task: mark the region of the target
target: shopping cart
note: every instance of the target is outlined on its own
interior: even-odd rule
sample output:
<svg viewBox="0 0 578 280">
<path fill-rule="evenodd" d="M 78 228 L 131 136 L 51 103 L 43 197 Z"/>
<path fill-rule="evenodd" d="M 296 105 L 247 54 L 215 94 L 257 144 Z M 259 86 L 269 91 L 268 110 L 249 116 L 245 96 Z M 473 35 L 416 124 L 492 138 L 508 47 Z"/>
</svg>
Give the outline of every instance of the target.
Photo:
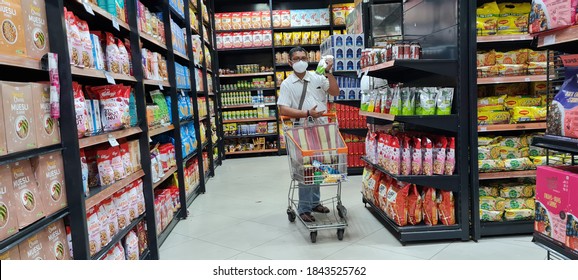
<svg viewBox="0 0 578 280">
<path fill-rule="evenodd" d="M 347 180 L 347 159 L 348 149 L 339 131 L 337 119 L 335 114 L 325 114 L 324 118 L 315 120 L 311 118 L 300 120 L 293 120 L 285 116 L 281 116 L 285 138 L 291 176 L 291 180 L 288 197 L 288 206 L 287 213 L 289 221 L 294 222 L 298 218 L 310 232 L 311 242 L 315 244 L 318 230 L 337 229 L 337 238 L 342 241 L 347 223 L 346 219 L 347 211 L 341 200 L 341 182 Z M 313 187 L 336 187 L 336 195 L 322 200 L 319 203 L 328 207 L 332 206 L 333 210 L 326 214 L 315 213 L 315 222 L 305 222 L 296 212 L 299 202 L 295 197 L 295 192 L 300 188 L 311 188 Z"/>
</svg>

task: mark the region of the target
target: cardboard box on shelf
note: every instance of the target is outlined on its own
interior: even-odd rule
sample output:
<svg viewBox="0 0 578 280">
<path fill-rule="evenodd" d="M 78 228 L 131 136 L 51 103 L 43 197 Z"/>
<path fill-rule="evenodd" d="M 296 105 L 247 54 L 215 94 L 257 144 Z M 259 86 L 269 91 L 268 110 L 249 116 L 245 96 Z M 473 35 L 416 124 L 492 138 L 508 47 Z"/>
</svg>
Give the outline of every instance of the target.
<svg viewBox="0 0 578 280">
<path fill-rule="evenodd" d="M 0 2 L 0 21 L 2 24 L 2 36 L 0 36 L 0 54 L 11 56 L 27 56 L 26 47 L 26 38 L 27 36 L 24 31 L 24 25 L 23 21 L 24 15 L 22 10 L 21 1 L 17 0 L 6 0 Z"/>
<path fill-rule="evenodd" d="M 290 23 L 290 27 L 301 27 L 302 25 L 302 18 L 303 10 L 291 10 L 290 13 L 290 17 L 291 19 Z"/>
<path fill-rule="evenodd" d="M 21 260 L 46 260 L 46 247 L 45 249 L 47 239 L 39 233 L 32 236 L 24 241 L 18 245 Z"/>
<path fill-rule="evenodd" d="M 236 12 L 238 13 L 231 13 L 231 20 L 232 30 L 240 30 L 243 28 L 242 25 L 242 13 L 240 13 Z"/>
<path fill-rule="evenodd" d="M 245 48 L 249 48 L 253 47 L 253 32 L 249 31 L 244 31 L 246 32 L 242 32 L 242 40 L 243 44 L 242 47 Z"/>
<path fill-rule="evenodd" d="M 7 145 L 6 132 L 4 120 L 4 115 L 3 110 L 4 112 L 3 106 L 0 106 L 0 156 L 8 154 L 7 153 Z M 0 92 L 0 98 L 2 95 L 0 90 Z M 0 89 L 1 91 L 1 86 Z"/>
<path fill-rule="evenodd" d="M 44 217 L 45 215 L 44 202 L 40 192 L 29 160 L 23 160 L 10 164 L 11 177 L 13 189 L 13 198 L 16 206 L 18 223 L 20 229 L 25 227 Z"/>
<path fill-rule="evenodd" d="M 67 206 L 66 189 L 64 178 L 64 170 L 62 154 L 59 151 L 51 154 L 44 155 L 31 159 L 31 162 L 38 185 L 39 193 L 43 199 L 45 211 L 45 215 L 50 215 Z"/>
<path fill-rule="evenodd" d="M 243 29 L 251 29 L 252 27 L 252 13 L 250 12 L 243 12 L 242 14 L 241 12 L 242 28 Z"/>
<path fill-rule="evenodd" d="M 41 235 L 46 236 L 42 239 L 47 241 L 44 244 L 46 255 L 45 254 L 46 260 L 70 260 L 70 252 L 67 240 L 65 227 L 62 219 L 47 226 L 41 233 Z"/>
<path fill-rule="evenodd" d="M 254 31 L 252 32 L 253 36 L 253 47 L 259 47 L 263 46 L 263 32 L 259 31 Z"/>
<path fill-rule="evenodd" d="M 222 13 L 215 13 L 214 17 L 215 27 L 216 30 L 223 30 L 222 21 Z"/>
<path fill-rule="evenodd" d="M 261 19 L 261 27 L 264 28 L 270 28 L 271 26 L 271 12 L 269 11 L 262 11 L 261 13 L 260 11 Z"/>
<path fill-rule="evenodd" d="M 292 18 L 291 11 L 289 10 L 282 10 L 280 16 L 281 23 L 281 27 L 286 28 L 292 27 Z"/>
<path fill-rule="evenodd" d="M 25 37 L 26 43 L 27 55 L 32 58 L 39 60 L 41 59 L 43 55 L 49 52 L 48 31 L 46 18 L 45 5 L 46 5 L 44 0 L 21 0 L 24 20 L 24 28 L 25 32 L 21 36 Z"/>
<path fill-rule="evenodd" d="M 17 201 L 14 200 L 12 177 L 10 165 L 4 165 L 0 167 L 0 209 L 1 213 L 0 220 L 0 240 L 3 240 L 8 237 L 18 232 L 18 226 L 17 213 L 19 209 L 16 205 Z"/>
<path fill-rule="evenodd" d="M 43 147 L 57 144 L 61 142 L 60 133 L 59 122 L 51 117 L 50 92 L 50 87 L 48 83 L 31 83 L 31 91 L 34 108 L 33 108 L 36 126 L 36 131 L 37 147 Z"/>
<path fill-rule="evenodd" d="M 262 28 L 262 21 L 261 12 L 259 11 L 255 11 L 251 12 L 251 28 L 255 29 Z"/>
<path fill-rule="evenodd" d="M 220 14 L 221 22 L 221 30 L 233 30 L 233 27 L 231 13 L 222 13 Z"/>
<path fill-rule="evenodd" d="M 280 10 L 274 10 L 272 16 L 273 22 L 273 26 L 274 28 L 278 28 L 282 27 L 281 16 L 282 11 Z"/>
<path fill-rule="evenodd" d="M 7 251 L 1 254 L 0 255 L 0 260 L 20 260 L 20 257 L 19 246 L 15 246 L 13 247 Z"/>
<path fill-rule="evenodd" d="M 569 185 L 569 202 L 568 200 L 569 206 L 567 212 L 567 217 L 566 236 L 565 245 L 571 250 L 578 253 L 578 185 Z"/>
</svg>

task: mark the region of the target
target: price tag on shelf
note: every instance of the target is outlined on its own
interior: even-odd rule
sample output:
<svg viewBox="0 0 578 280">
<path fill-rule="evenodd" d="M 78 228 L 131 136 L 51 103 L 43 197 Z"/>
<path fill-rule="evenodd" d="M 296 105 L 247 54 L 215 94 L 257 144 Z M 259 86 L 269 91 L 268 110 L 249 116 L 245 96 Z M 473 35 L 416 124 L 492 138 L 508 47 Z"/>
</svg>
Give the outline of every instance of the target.
<svg viewBox="0 0 578 280">
<path fill-rule="evenodd" d="M 157 85 L 159 86 L 160 90 L 164 90 L 164 88 L 162 84 Z"/>
<path fill-rule="evenodd" d="M 526 82 L 530 82 L 532 80 L 528 77 L 527 77 L 523 80 Z"/>
<path fill-rule="evenodd" d="M 149 143 L 152 142 L 153 142 L 152 138 L 149 137 Z"/>
<path fill-rule="evenodd" d="M 483 126 L 481 127 L 480 127 L 479 131 L 487 131 L 487 127 Z"/>
<path fill-rule="evenodd" d="M 115 85 L 116 83 L 114 79 L 110 73 L 106 71 L 103 71 L 108 83 L 111 84 Z"/>
<path fill-rule="evenodd" d="M 556 35 L 548 35 L 544 37 L 544 44 L 545 46 L 550 45 L 552 45 L 556 43 Z"/>
<path fill-rule="evenodd" d="M 88 2 L 87 0 L 83 0 L 82 3 L 86 11 L 90 14 L 94 16 L 95 15 L 93 10 L 91 6 Z"/>
<path fill-rule="evenodd" d="M 108 141 L 112 147 L 120 146 L 119 145 L 119 144 L 117 140 L 116 140 L 114 136 L 110 135 L 108 137 Z"/>
<path fill-rule="evenodd" d="M 112 16 L 112 21 L 113 27 L 119 31 L 120 31 L 120 27 L 118 21 L 118 19 L 114 16 Z"/>
</svg>

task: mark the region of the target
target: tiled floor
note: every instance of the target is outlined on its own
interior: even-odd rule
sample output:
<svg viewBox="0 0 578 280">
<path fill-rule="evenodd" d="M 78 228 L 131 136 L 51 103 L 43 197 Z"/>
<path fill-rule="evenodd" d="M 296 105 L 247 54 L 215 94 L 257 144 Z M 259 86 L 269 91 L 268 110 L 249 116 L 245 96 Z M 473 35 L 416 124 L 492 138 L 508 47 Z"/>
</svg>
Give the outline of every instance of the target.
<svg viewBox="0 0 578 280">
<path fill-rule="evenodd" d="M 286 156 L 227 160 L 216 171 L 217 175 L 209 181 L 206 194 L 199 196 L 189 209 L 191 217 L 180 222 L 160 249 L 161 259 L 210 260 L 228 259 L 249 260 L 272 259 L 297 260 L 304 259 L 351 259 L 355 260 L 374 259 L 406 260 L 419 259 L 496 259 L 501 260 L 534 259 L 541 260 L 546 258 L 546 252 L 532 243 L 530 236 L 520 236 L 496 238 L 485 238 L 478 242 L 468 242 L 454 241 L 402 245 L 364 208 L 360 193 L 361 179 L 358 175 L 343 185 L 342 200 L 348 211 L 348 225 L 343 240 L 339 241 L 334 230 L 319 231 L 316 245 L 310 242 L 309 233 L 300 222 L 290 223 L 286 214 L 288 190 L 290 181 Z M 336 189 L 328 188 L 321 191 L 322 195 L 334 196 Z"/>
</svg>

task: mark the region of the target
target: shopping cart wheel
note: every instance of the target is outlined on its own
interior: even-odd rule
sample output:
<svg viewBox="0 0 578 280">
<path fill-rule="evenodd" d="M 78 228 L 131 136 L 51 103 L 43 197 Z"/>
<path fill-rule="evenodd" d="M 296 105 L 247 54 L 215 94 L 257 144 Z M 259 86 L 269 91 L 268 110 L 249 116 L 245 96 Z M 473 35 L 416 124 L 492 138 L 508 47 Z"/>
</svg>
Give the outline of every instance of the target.
<svg viewBox="0 0 578 280">
<path fill-rule="evenodd" d="M 345 229 L 338 229 L 337 232 L 338 241 L 339 239 L 340 241 L 343 240 L 344 234 Z"/>
<path fill-rule="evenodd" d="M 337 209 L 339 217 L 343 219 L 347 216 L 347 211 L 346 207 L 340 204 L 340 205 L 337 206 Z"/>
<path fill-rule="evenodd" d="M 317 231 L 312 231 L 310 234 L 311 241 L 312 243 L 316 243 L 317 233 Z"/>
<path fill-rule="evenodd" d="M 294 222 L 296 218 L 296 214 L 292 209 L 288 209 L 287 211 L 288 219 L 290 222 Z"/>
</svg>

